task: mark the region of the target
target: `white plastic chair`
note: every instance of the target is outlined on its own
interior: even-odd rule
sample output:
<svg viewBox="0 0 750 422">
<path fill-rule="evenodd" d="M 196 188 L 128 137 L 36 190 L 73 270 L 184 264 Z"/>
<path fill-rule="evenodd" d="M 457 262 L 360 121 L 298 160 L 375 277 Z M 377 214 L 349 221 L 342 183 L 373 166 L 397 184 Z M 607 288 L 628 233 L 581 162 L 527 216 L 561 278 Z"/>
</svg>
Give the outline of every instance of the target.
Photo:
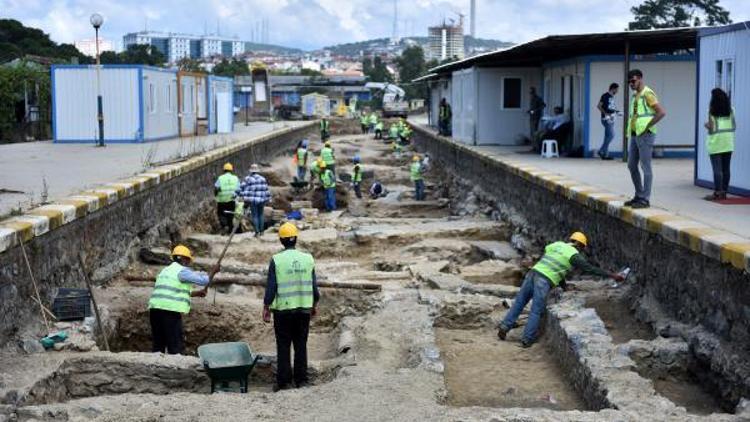
<svg viewBox="0 0 750 422">
<path fill-rule="evenodd" d="M 541 156 L 545 158 L 559 157 L 558 145 L 556 140 L 547 139 L 542 141 Z"/>
</svg>

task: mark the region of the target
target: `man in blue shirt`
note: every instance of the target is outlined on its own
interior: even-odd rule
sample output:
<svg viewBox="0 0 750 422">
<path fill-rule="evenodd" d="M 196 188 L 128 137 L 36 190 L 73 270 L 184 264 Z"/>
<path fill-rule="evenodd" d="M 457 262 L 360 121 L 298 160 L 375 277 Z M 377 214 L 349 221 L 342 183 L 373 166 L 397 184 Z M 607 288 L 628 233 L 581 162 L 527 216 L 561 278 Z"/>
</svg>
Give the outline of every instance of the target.
<svg viewBox="0 0 750 422">
<path fill-rule="evenodd" d="M 252 220 L 255 230 L 255 237 L 260 237 L 265 229 L 264 225 L 263 212 L 266 203 L 270 201 L 271 195 L 266 179 L 258 173 L 260 170 L 258 164 L 252 164 L 250 168 L 250 174 L 243 180 L 236 194 L 241 197 L 247 208 L 251 209 Z"/>
</svg>

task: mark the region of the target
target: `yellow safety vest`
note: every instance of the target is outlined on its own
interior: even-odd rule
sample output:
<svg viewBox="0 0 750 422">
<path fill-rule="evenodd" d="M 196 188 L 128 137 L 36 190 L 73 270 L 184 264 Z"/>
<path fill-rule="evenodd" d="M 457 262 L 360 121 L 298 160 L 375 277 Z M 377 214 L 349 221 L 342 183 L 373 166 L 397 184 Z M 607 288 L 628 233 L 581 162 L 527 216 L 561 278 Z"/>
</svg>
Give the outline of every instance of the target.
<svg viewBox="0 0 750 422">
<path fill-rule="evenodd" d="M 269 309 L 279 311 L 301 309 L 311 309 L 314 303 L 313 286 L 313 282 L 314 260 L 312 255 L 292 249 L 288 249 L 273 256 L 277 286 L 276 295 Z"/>
<path fill-rule="evenodd" d="M 330 169 L 326 169 L 323 173 L 321 177 L 322 182 L 325 189 L 334 188 L 336 187 L 336 181 L 335 177 L 333 173 Z"/>
<path fill-rule="evenodd" d="M 326 164 L 326 165 L 330 165 L 335 164 L 334 154 L 332 149 L 328 147 L 324 147 L 321 151 L 321 157 Z"/>
<path fill-rule="evenodd" d="M 360 164 L 356 164 L 354 167 L 352 179 L 353 184 L 354 183 L 360 183 L 362 180 L 362 170 Z"/>
<path fill-rule="evenodd" d="M 729 117 L 716 117 L 709 115 L 709 117 L 713 125 L 714 130 L 710 132 L 707 138 L 706 145 L 708 154 L 716 154 L 735 151 L 734 150 L 736 123 L 735 120 L 734 114 L 733 110 Z"/>
<path fill-rule="evenodd" d="M 415 162 L 411 164 L 410 172 L 411 180 L 413 181 L 422 180 L 423 178 L 421 171 L 421 163 L 419 162 Z"/>
<path fill-rule="evenodd" d="M 188 314 L 191 307 L 191 301 L 190 297 L 192 286 L 190 283 L 182 283 L 179 279 L 178 274 L 184 267 L 178 263 L 174 262 L 162 270 L 157 277 L 155 285 L 148 303 L 149 309 L 158 309 Z"/>
<path fill-rule="evenodd" d="M 531 268 L 549 279 L 553 286 L 557 286 L 565 277 L 572 267 L 570 260 L 573 256 L 579 253 L 577 249 L 568 243 L 562 241 L 558 241 L 546 246 L 544 256 Z"/>
<path fill-rule="evenodd" d="M 631 115 L 630 126 L 630 131 L 635 132 L 636 136 L 642 135 L 645 131 L 647 126 L 655 115 L 655 110 L 649 106 L 645 98 L 647 93 L 655 96 L 655 93 L 646 85 L 640 93 L 635 95 L 630 99 L 630 106 L 629 110 L 632 114 L 635 109 L 635 114 Z M 649 128 L 650 132 L 655 134 L 657 130 L 655 126 Z"/>
<path fill-rule="evenodd" d="M 232 201 L 236 190 L 239 188 L 239 178 L 233 174 L 229 173 L 225 173 L 218 178 L 219 186 L 219 191 L 215 197 L 217 202 L 224 203 Z"/>
</svg>

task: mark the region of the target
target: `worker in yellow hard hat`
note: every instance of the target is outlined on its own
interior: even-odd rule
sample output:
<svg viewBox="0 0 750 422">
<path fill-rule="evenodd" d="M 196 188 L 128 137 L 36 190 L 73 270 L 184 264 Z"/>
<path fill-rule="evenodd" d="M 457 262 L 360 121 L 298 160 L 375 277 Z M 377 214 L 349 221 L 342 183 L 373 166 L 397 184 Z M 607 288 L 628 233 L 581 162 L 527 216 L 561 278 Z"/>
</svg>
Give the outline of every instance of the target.
<svg viewBox="0 0 750 422">
<path fill-rule="evenodd" d="M 214 191 L 217 207 L 217 214 L 220 226 L 222 231 L 227 234 L 231 231 L 232 225 L 233 215 L 235 211 L 235 195 L 240 186 L 240 180 L 233 172 L 233 165 L 230 163 L 225 163 L 223 167 L 223 173 L 216 181 L 214 187 Z"/>
<path fill-rule="evenodd" d="M 421 161 L 419 155 L 415 154 L 412 159 L 412 163 L 410 167 L 410 177 L 411 181 L 415 183 L 415 194 L 414 196 L 415 200 L 420 201 L 425 199 L 424 188 L 424 183 L 422 166 Z"/>
<path fill-rule="evenodd" d="M 214 267 L 209 274 L 194 272 L 189 267 L 193 260 L 192 252 L 185 246 L 179 245 L 173 249 L 171 256 L 173 262 L 161 271 L 158 275 L 148 304 L 152 338 L 152 352 L 166 352 L 170 354 L 181 354 L 184 350 L 182 320 L 182 314 L 188 314 L 191 308 L 191 297 L 205 297 L 208 283 L 219 270 L 218 266 Z M 205 288 L 194 290 L 192 286 L 201 286 Z"/>
<path fill-rule="evenodd" d="M 321 180 L 324 191 L 325 199 L 325 205 L 326 211 L 332 211 L 336 210 L 336 179 L 335 175 L 331 170 L 327 164 L 324 161 L 321 165 Z"/>
<path fill-rule="evenodd" d="M 334 151 L 331 145 L 331 140 L 324 142 L 324 146 L 321 150 L 320 155 L 321 159 L 325 162 L 326 166 L 331 172 L 335 174 L 335 156 Z"/>
<path fill-rule="evenodd" d="M 559 241 L 550 244 L 545 247 L 544 255 L 531 269 L 526 275 L 520 290 L 514 300 L 513 305 L 504 318 L 498 325 L 498 336 L 501 340 L 505 340 L 507 332 L 514 327 L 517 319 L 528 302 L 533 300 L 530 313 L 524 331 L 520 345 L 525 348 L 530 347 L 536 339 L 539 323 L 546 304 L 547 295 L 551 289 L 560 286 L 565 290 L 565 278 L 569 271 L 575 267 L 587 273 L 610 278 L 619 281 L 624 281 L 624 276 L 619 273 L 611 273 L 589 263 L 581 253 L 587 246 L 588 242 L 586 236 L 580 232 L 574 232 L 569 238 L 569 242 Z"/>
<path fill-rule="evenodd" d="M 316 306 L 320 297 L 318 289 L 312 255 L 294 249 L 300 232 L 294 224 L 286 222 L 279 229 L 279 239 L 285 250 L 274 255 L 269 264 L 266 288 L 264 298 L 263 321 L 269 323 L 273 312 L 274 328 L 277 350 L 277 363 L 276 382 L 272 390 L 277 391 L 291 387 L 293 381 L 295 387 L 300 388 L 308 384 L 307 367 L 307 341 L 311 316 L 316 316 Z M 292 344 L 294 348 L 294 365 L 292 370 L 290 355 Z"/>
</svg>

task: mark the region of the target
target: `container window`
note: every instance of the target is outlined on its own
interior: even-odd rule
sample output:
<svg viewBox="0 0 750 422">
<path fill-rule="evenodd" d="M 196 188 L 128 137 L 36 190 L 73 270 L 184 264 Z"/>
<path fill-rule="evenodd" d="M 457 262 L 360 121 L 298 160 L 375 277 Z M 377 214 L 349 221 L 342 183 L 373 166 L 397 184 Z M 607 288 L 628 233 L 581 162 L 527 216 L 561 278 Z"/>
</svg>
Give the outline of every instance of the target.
<svg viewBox="0 0 750 422">
<path fill-rule="evenodd" d="M 521 78 L 503 78 L 503 92 L 502 96 L 503 100 L 503 109 L 520 109 L 521 107 L 522 94 L 521 87 Z"/>
<path fill-rule="evenodd" d="M 165 87 L 165 100 L 166 110 L 164 111 L 171 112 L 172 110 L 172 94 L 171 83 L 168 83 Z"/>
<path fill-rule="evenodd" d="M 155 87 L 153 83 L 149 83 L 148 106 L 149 113 L 152 114 L 156 113 L 157 102 L 157 98 L 155 90 Z"/>
<path fill-rule="evenodd" d="M 723 60 L 717 60 L 716 62 L 715 75 L 715 87 L 721 88 L 723 83 Z"/>
<path fill-rule="evenodd" d="M 725 60 L 725 73 L 726 77 L 724 87 L 724 89 L 730 98 L 731 100 L 732 95 L 734 78 L 733 71 L 733 60 Z"/>
</svg>

